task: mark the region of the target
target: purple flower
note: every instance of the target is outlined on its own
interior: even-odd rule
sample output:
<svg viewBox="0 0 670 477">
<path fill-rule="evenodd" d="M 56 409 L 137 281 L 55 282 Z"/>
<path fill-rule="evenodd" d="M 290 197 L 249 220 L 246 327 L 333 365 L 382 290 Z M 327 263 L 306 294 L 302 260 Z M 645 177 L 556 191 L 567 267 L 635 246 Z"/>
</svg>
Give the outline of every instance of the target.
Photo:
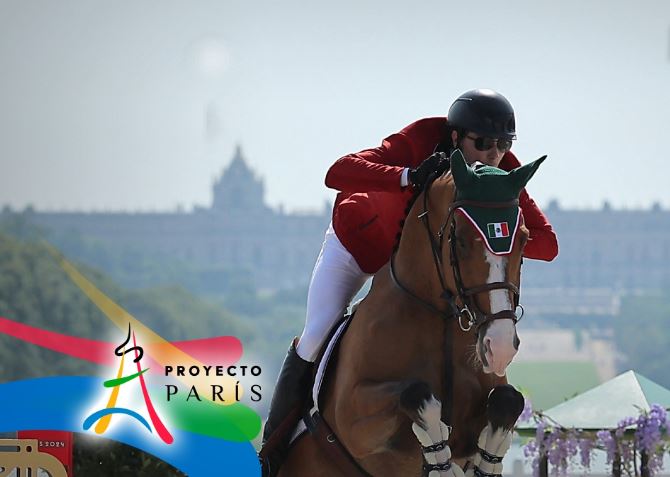
<svg viewBox="0 0 670 477">
<path fill-rule="evenodd" d="M 517 421 L 517 424 L 528 421 L 532 417 L 533 413 L 533 409 L 531 401 L 526 397 L 524 395 L 524 408 Z"/>
<path fill-rule="evenodd" d="M 591 439 L 583 438 L 579 440 L 579 446 L 580 462 L 582 466 L 587 469 L 590 468 L 591 461 L 591 457 L 593 452 L 593 447 L 594 443 Z"/>
<path fill-rule="evenodd" d="M 523 448 L 524 457 L 528 459 L 528 458 L 532 457 L 538 452 L 536 440 L 530 440 Z"/>
<path fill-rule="evenodd" d="M 617 445 L 616 441 L 609 430 L 602 430 L 597 432 L 597 436 L 598 444 L 606 451 L 607 459 L 607 464 L 613 463 L 612 462 L 617 449 Z"/>
<path fill-rule="evenodd" d="M 585 469 L 590 468 L 594 448 L 597 446 L 606 451 L 608 464 L 612 463 L 617 453 L 621 460 L 623 470 L 631 476 L 636 472 L 635 466 L 639 463 L 639 452 L 644 451 L 648 457 L 648 469 L 652 476 L 663 470 L 663 457 L 670 447 L 665 441 L 670 434 L 670 418 L 666 409 L 654 403 L 648 412 L 642 412 L 638 417 L 626 417 L 620 421 L 615 429 L 598 430 L 594 439 L 579 429 L 565 429 L 548 424 L 544 419 L 538 419 L 535 439 L 529 441 L 523 449 L 524 455 L 527 459 L 532 459 L 533 476 L 539 475 L 540 450 L 544 451 L 551 468 L 551 475 L 567 475 L 568 467 L 576 463 L 578 455 L 581 466 Z M 626 430 L 635 427 L 634 438 L 626 437 Z"/>
<path fill-rule="evenodd" d="M 664 408 L 654 403 L 649 412 L 641 414 L 637 420 L 637 428 L 635 434 L 635 440 L 639 448 L 647 452 L 650 456 L 658 450 L 662 443 L 663 426 L 667 420 L 667 414 Z"/>
</svg>

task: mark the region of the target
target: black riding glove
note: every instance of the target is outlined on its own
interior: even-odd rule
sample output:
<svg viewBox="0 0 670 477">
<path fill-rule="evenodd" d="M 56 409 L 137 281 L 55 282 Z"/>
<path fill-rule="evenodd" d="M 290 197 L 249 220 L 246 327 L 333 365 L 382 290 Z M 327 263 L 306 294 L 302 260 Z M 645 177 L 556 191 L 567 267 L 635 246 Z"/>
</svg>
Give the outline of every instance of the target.
<svg viewBox="0 0 670 477">
<path fill-rule="evenodd" d="M 409 170 L 408 175 L 408 179 L 409 181 L 415 189 L 422 189 L 425 185 L 430 175 L 435 172 L 440 174 L 449 169 L 449 160 L 444 152 L 436 152 L 427 158 L 417 167 Z"/>
</svg>

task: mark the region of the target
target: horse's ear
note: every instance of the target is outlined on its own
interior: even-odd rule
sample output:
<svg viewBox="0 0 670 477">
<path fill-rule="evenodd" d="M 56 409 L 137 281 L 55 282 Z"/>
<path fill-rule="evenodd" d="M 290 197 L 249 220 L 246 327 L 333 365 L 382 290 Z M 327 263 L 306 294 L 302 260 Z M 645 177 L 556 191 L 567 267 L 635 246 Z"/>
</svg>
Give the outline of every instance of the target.
<svg viewBox="0 0 670 477">
<path fill-rule="evenodd" d="M 466 187 L 474 181 L 476 177 L 475 172 L 468 166 L 460 149 L 455 149 L 450 156 L 450 167 L 455 184 L 457 189 L 462 189 Z"/>
<path fill-rule="evenodd" d="M 535 173 L 542 163 L 547 158 L 546 154 L 538 159 L 527 164 L 510 171 L 508 176 L 510 181 L 510 185 L 518 192 L 522 190 Z"/>
</svg>

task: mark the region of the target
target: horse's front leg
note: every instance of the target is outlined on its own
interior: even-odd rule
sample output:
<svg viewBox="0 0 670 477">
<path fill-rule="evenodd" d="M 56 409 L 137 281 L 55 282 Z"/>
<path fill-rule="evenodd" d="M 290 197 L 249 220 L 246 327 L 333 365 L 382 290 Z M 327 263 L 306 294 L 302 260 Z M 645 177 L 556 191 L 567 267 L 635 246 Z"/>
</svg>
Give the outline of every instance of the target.
<svg viewBox="0 0 670 477">
<path fill-rule="evenodd" d="M 356 386 L 350 401 L 354 407 L 355 418 L 348 427 L 346 441 L 352 456 L 359 460 L 391 450 L 390 443 L 399 433 L 405 414 L 413 422 L 412 429 L 423 450 L 423 458 L 434 470 L 430 473 L 430 477 L 460 477 L 464 474 L 457 465 L 450 462 L 451 452 L 446 443 L 449 436 L 449 428 L 441 420 L 441 403 L 436 399 L 427 383 L 420 381 L 395 381 L 381 383 L 365 382 Z M 417 476 L 422 464 L 422 455 L 416 452 L 418 448 L 415 441 L 406 447 L 407 453 L 412 455 L 410 467 L 417 469 Z M 398 452 L 397 446 L 393 451 Z"/>
<path fill-rule="evenodd" d="M 478 441 L 479 451 L 471 459 L 473 466 L 466 472 L 466 476 L 483 475 L 501 476 L 503 468 L 502 461 L 504 456 L 511 446 L 513 428 L 518 418 L 523 410 L 524 402 L 523 396 L 512 385 L 501 385 L 493 389 L 488 397 L 487 408 L 488 425 L 481 432 Z M 479 470 L 477 474 L 475 469 Z"/>
<path fill-rule="evenodd" d="M 448 425 L 441 421 L 441 402 L 430 392 L 430 388 L 424 383 L 418 382 L 407 388 L 401 396 L 400 407 L 413 421 L 412 429 L 421 445 L 424 463 L 424 475 L 431 477 L 463 477 L 464 473 L 456 463 L 451 462 L 451 451 L 447 443 L 451 429 Z"/>
</svg>

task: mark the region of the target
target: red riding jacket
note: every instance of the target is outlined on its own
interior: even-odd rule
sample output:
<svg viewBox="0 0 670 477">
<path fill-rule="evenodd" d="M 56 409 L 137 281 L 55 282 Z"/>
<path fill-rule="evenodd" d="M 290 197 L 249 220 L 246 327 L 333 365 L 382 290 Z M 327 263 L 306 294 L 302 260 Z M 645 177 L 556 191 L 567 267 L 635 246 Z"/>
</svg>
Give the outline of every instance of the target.
<svg viewBox="0 0 670 477">
<path fill-rule="evenodd" d="M 333 226 L 338 238 L 355 259 L 363 271 L 371 274 L 376 272 L 390 259 L 397 235 L 401 229 L 400 221 L 404 219 L 407 202 L 412 194 L 411 187 L 400 187 L 401 175 L 405 167 L 416 167 L 433 152 L 446 133 L 447 123 L 445 116 L 418 120 L 397 133 L 386 138 L 379 147 L 344 156 L 336 161 L 327 172 L 325 183 L 327 187 L 339 190 L 333 211 Z M 531 233 L 523 255 L 528 258 L 550 261 L 558 255 L 557 238 L 547 218 L 524 188 L 519 198 L 525 225 Z M 499 167 L 509 171 L 521 165 L 512 152 L 506 152 Z"/>
</svg>

